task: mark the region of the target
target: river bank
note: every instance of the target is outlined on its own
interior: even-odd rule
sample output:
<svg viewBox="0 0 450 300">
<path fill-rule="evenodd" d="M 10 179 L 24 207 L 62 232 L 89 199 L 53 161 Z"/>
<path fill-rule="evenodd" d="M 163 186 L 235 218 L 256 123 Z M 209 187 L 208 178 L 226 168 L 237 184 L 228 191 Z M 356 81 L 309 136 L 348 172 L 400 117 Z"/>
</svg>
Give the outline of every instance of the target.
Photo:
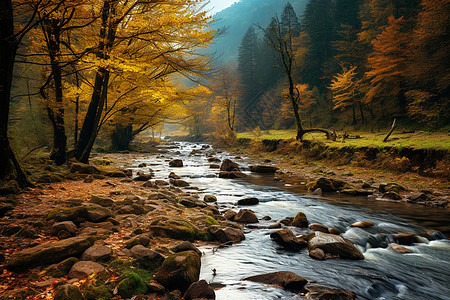
<svg viewBox="0 0 450 300">
<path fill-rule="evenodd" d="M 10 203 L 12 208 L 1 217 L 2 232 L 0 239 L 4 260 L 1 280 L 2 298 L 23 299 L 50 299 L 61 291 L 67 295 L 68 289 L 80 290 L 87 299 L 131 297 L 124 285 L 134 285 L 133 293 L 145 293 L 147 299 L 158 299 L 166 294 L 164 299 L 180 299 L 182 292 L 171 292 L 176 289 L 187 290 L 188 284 L 174 288 L 148 260 L 157 261 L 157 267 L 163 267 L 165 262 L 190 260 L 180 250 L 199 253 L 192 245 L 183 242 L 192 242 L 204 252 L 213 251 L 202 258 L 201 272 L 195 255 L 191 261 L 195 265 L 194 280 L 206 279 L 216 288 L 226 286 L 216 291 L 219 297 L 239 292 L 237 300 L 246 292 L 260 293 L 261 285 L 254 286 L 241 282 L 244 277 L 271 272 L 271 268 L 261 267 L 240 270 L 238 275 L 235 268 L 225 272 L 223 263 L 233 266 L 237 263 L 225 260 L 211 262 L 212 258 L 246 247 L 256 239 L 271 247 L 263 255 L 271 256 L 278 242 L 271 242 L 268 234 L 276 231 L 278 226 L 292 231 L 296 237 L 315 232 L 311 229 L 292 226 L 288 219 L 277 225 L 283 219 L 294 216 L 299 211 L 304 211 L 310 222 L 320 222 L 331 228 L 337 226 L 343 232 L 355 232 L 349 226 L 355 221 L 378 220 L 378 216 L 353 212 L 346 218 L 321 220 L 310 204 L 296 205 L 293 209 L 278 211 L 267 209 L 272 202 L 274 197 L 291 197 L 275 189 L 274 196 L 268 196 L 263 183 L 286 184 L 277 178 L 288 173 L 271 176 L 255 176 L 246 171 L 248 164 L 259 164 L 254 158 L 244 157 L 244 153 L 227 153 L 212 149 L 208 145 L 172 144 L 161 148 L 157 153 L 99 154 L 92 158 L 93 167 L 74 164 L 64 170 L 53 170 L 52 173 L 60 179 L 42 173 L 43 181 L 60 181 L 42 184 L 38 187 L 15 196 L 1 197 L 2 203 Z M 309 298 L 314 299 L 325 293 L 341 293 L 344 299 L 352 299 L 354 294 L 336 290 L 341 287 L 330 273 L 317 280 L 314 273 L 293 272 L 310 279 L 307 286 L 318 286 L 312 281 L 318 281 L 323 289 L 311 288 Z M 238 162 L 246 179 L 219 179 L 221 171 L 214 168 L 228 159 Z M 83 263 L 88 255 L 97 265 L 91 264 L 88 272 L 78 276 L 72 269 L 80 257 Z M 237 199 L 252 197 L 259 199 L 260 204 L 251 207 L 255 214 L 247 213 L 246 206 L 238 204 Z M 29 256 L 24 261 L 20 260 L 22 250 L 31 248 L 41 253 L 37 260 Z M 265 300 L 284 293 L 285 297 L 294 297 L 295 293 L 269 288 Z M 386 232 L 413 230 L 413 237 L 420 233 L 421 229 L 407 228 L 400 222 Z M 354 263 L 336 259 L 326 263 L 334 268 L 352 267 Z M 304 249 L 299 256 L 315 271 L 317 262 L 306 255 Z M 255 258 L 244 251 L 239 254 L 244 262 L 252 264 Z M 287 250 L 277 250 L 283 252 L 272 259 L 276 262 L 292 255 Z M 309 281 L 296 278 L 304 296 L 309 292 L 302 287 Z M 366 251 L 366 241 L 355 239 L 360 245 L 358 251 Z M 282 273 L 279 282 L 271 282 L 280 286 L 288 284 Z M 237 246 L 222 248 L 218 246 L 233 241 Z M 227 275 L 239 283 L 228 283 Z M 64 250 L 57 253 L 47 250 L 58 248 Z M 406 245 L 412 251 L 423 251 Z M 55 246 L 42 249 L 42 244 Z M 253 184 L 261 185 L 262 193 Z M 238 214 L 244 210 L 238 219 L 232 212 Z M 69 248 L 77 251 L 65 253 Z M 99 274 L 93 277 L 92 269 Z M 336 210 L 331 205 L 325 209 Z M 207 294 L 212 291 L 204 286 Z M 266 164 L 272 163 L 261 157 Z M 433 239 L 431 231 L 427 238 Z M 49 261 L 42 257 L 53 257 Z M 309 243 L 310 236 L 303 243 Z M 298 202 L 296 195 L 292 200 Z M 213 280 L 208 278 L 212 272 Z M 314 197 L 310 201 L 318 202 Z"/>
<path fill-rule="evenodd" d="M 290 185 L 292 189 L 305 192 L 314 192 L 315 187 L 311 183 L 321 178 L 336 180 L 347 183 L 358 191 L 346 190 L 343 194 L 359 196 L 368 196 L 369 200 L 379 200 L 401 202 L 425 206 L 449 208 L 450 184 L 448 175 L 449 171 L 448 158 L 448 152 L 441 150 L 427 150 L 419 151 L 413 150 L 381 149 L 364 147 L 360 148 L 338 148 L 328 147 L 319 143 L 313 143 L 306 141 L 302 143 L 292 140 L 271 140 L 251 141 L 247 139 L 242 139 L 228 149 L 246 155 L 257 164 L 273 165 L 279 168 L 276 177 Z M 385 188 L 389 184 L 397 186 L 391 190 Z M 321 192 L 340 192 L 339 189 L 325 191 Z M 411 155 L 410 159 L 403 155 Z"/>
</svg>

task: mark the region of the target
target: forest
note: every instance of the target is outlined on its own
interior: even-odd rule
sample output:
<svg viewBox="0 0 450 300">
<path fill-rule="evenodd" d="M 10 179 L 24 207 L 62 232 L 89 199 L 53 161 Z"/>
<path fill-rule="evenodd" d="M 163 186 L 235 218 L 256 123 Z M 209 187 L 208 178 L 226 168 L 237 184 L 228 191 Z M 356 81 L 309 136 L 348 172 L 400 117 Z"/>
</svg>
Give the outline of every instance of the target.
<svg viewBox="0 0 450 300">
<path fill-rule="evenodd" d="M 448 186 L 450 158 L 450 73 L 449 0 L 239 0 L 219 12 L 211 11 L 208 0 L 1 0 L 0 13 L 0 299 L 296 299 L 446 299 L 448 292 L 450 192 Z M 417 273 L 427 278 L 419 285 Z"/>
</svg>

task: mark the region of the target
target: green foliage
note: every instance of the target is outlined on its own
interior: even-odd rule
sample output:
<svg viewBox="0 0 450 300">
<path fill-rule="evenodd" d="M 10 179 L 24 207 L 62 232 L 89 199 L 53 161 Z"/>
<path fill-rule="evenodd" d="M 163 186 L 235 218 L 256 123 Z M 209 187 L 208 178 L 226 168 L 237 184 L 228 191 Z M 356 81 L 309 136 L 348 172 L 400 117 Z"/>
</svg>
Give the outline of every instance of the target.
<svg viewBox="0 0 450 300">
<path fill-rule="evenodd" d="M 118 294 L 125 298 L 130 298 L 135 295 L 142 294 L 143 294 L 147 291 L 147 287 L 144 280 L 137 274 L 133 272 L 126 274 L 124 279 L 118 284 Z"/>
</svg>

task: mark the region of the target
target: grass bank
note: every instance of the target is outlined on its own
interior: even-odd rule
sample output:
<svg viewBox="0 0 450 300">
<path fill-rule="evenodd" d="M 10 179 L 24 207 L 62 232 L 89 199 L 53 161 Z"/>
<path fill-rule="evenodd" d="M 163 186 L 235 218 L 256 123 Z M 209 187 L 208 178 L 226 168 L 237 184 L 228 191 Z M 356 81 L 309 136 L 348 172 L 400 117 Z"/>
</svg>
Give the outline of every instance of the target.
<svg viewBox="0 0 450 300">
<path fill-rule="evenodd" d="M 350 138 L 342 139 L 342 132 L 338 132 L 338 137 L 336 141 L 327 140 L 323 133 L 312 133 L 305 135 L 304 139 L 314 142 L 319 142 L 331 147 L 341 148 L 346 147 L 350 147 L 357 148 L 366 147 L 385 148 L 383 147 L 403 148 L 407 147 L 417 149 L 427 149 L 450 150 L 450 135 L 447 133 L 432 133 L 419 131 L 413 132 L 394 132 L 387 142 L 382 142 L 388 132 L 379 132 L 375 133 L 365 132 L 354 132 L 350 133 Z M 269 130 L 260 132 L 246 132 L 237 134 L 237 139 L 241 138 L 255 140 L 295 139 L 296 134 L 296 130 Z"/>
</svg>

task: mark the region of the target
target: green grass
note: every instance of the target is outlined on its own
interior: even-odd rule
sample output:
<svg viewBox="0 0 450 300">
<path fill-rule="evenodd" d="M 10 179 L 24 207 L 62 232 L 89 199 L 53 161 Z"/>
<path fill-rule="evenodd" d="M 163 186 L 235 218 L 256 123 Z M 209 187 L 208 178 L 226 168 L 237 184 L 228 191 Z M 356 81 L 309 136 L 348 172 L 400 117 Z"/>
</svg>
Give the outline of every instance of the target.
<svg viewBox="0 0 450 300">
<path fill-rule="evenodd" d="M 304 140 L 309 140 L 322 142 L 330 146 L 337 147 L 399 147 L 397 148 L 411 147 L 419 149 L 441 149 L 450 150 L 450 135 L 446 133 L 430 133 L 426 132 L 404 133 L 398 133 L 394 132 L 386 143 L 382 142 L 387 133 L 387 132 L 372 133 L 366 132 L 352 132 L 349 134 L 353 137 L 358 135 L 362 138 L 356 139 L 345 139 L 343 142 L 341 137 L 334 142 L 326 139 L 325 135 L 321 133 L 311 133 L 304 136 Z M 249 138 L 254 140 L 271 139 L 288 139 L 295 138 L 296 134 L 296 130 L 270 130 L 268 131 L 263 131 L 260 136 L 256 136 L 251 132 L 238 133 L 237 138 Z M 338 132 L 338 136 L 342 134 L 342 132 Z"/>
</svg>

